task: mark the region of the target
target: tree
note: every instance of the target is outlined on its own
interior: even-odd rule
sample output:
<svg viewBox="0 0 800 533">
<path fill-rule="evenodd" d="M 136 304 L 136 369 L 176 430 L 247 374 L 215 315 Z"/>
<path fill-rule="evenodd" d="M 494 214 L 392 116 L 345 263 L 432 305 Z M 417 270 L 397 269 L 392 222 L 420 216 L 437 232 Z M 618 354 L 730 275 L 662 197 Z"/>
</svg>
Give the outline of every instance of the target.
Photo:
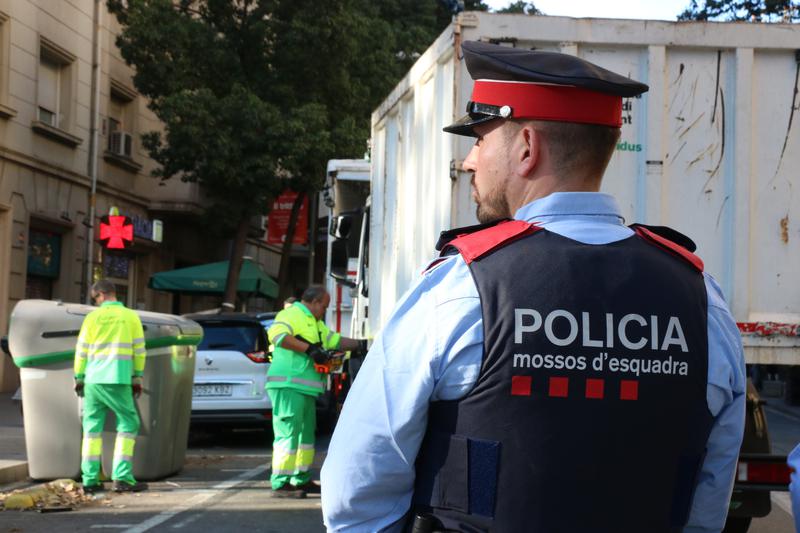
<svg viewBox="0 0 800 533">
<path fill-rule="evenodd" d="M 737 21 L 768 22 L 795 22 L 800 20 L 800 2 L 789 0 L 704 0 L 701 6 L 698 0 L 691 0 L 690 5 L 678 16 L 678 20 L 697 20 L 701 21 L 712 20 Z"/>
<path fill-rule="evenodd" d="M 124 60 L 135 69 L 134 84 L 165 127 L 163 131 L 143 134 L 143 144 L 159 167 L 153 175 L 163 180 L 177 177 L 200 184 L 211 204 L 207 211 L 223 233 L 234 236 L 224 302 L 234 303 L 250 218 L 265 213 L 273 198 L 288 186 L 302 195 L 320 189 L 327 160 L 336 157 L 356 157 L 363 153 L 369 133 L 369 114 L 448 21 L 435 0 L 291 0 L 107 0 L 108 7 L 123 27 L 116 41 Z M 282 290 L 286 289 L 287 260 L 279 276 Z M 287 257 L 293 236 L 288 234 L 283 254 Z"/>
<path fill-rule="evenodd" d="M 516 14 L 539 15 L 545 14 L 535 7 L 534 3 L 532 2 L 522 0 L 518 0 L 511 3 L 504 8 L 496 10 L 496 13 L 512 13 Z"/>
</svg>

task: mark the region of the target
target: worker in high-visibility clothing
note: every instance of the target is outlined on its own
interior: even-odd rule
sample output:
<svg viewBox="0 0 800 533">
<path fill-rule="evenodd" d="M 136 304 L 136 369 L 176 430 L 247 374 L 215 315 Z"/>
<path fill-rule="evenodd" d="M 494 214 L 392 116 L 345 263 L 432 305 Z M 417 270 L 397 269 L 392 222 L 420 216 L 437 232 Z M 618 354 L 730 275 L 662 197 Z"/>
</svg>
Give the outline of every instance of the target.
<svg viewBox="0 0 800 533">
<path fill-rule="evenodd" d="M 113 460 L 112 489 L 116 492 L 138 492 L 146 489 L 148 484 L 135 481 L 132 466 L 135 440 L 141 424 L 133 400 L 141 394 L 146 352 L 142 324 L 137 314 L 116 300 L 116 289 L 109 280 L 100 280 L 91 287 L 92 300 L 100 307 L 87 315 L 83 322 L 77 342 L 74 366 L 76 395 L 84 398 L 82 458 L 81 467 L 84 493 L 93 493 L 103 489 L 101 478 L 102 431 L 109 408 L 116 415 L 117 429 Z"/>
<path fill-rule="evenodd" d="M 329 360 L 328 350 L 366 350 L 366 341 L 347 338 L 330 329 L 322 322 L 331 297 L 325 288 L 320 286 L 311 286 L 304 291 L 300 300 L 279 312 L 268 332 L 269 341 L 275 346 L 272 362 L 268 372 L 266 388 L 273 407 L 273 431 L 274 435 L 271 481 L 273 497 L 290 498 L 305 498 L 308 493 L 319 494 L 321 488 L 311 480 L 311 468 L 314 458 L 314 445 L 316 418 L 315 398 L 324 391 L 325 375 L 316 371 L 315 364 L 326 364 Z"/>
</svg>

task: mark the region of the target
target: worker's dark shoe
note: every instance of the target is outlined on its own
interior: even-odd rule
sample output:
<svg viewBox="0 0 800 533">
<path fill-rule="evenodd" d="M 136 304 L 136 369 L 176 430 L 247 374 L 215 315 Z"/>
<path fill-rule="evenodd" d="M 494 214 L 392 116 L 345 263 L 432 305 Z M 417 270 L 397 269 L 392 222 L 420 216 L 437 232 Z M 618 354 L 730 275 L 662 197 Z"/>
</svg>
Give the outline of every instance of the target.
<svg viewBox="0 0 800 533">
<path fill-rule="evenodd" d="M 295 487 L 291 485 L 287 484 L 277 489 L 272 489 L 272 498 L 279 498 L 304 499 L 307 495 L 306 491 Z"/>
<path fill-rule="evenodd" d="M 308 494 L 321 494 L 321 486 L 317 483 L 311 480 L 299 486 L 291 486 L 296 489 L 304 490 Z"/>
<path fill-rule="evenodd" d="M 114 480 L 116 481 L 113 481 L 112 490 L 119 493 L 124 492 L 140 492 L 148 489 L 147 483 L 141 482 L 137 482 L 132 484 L 127 482 Z"/>
<path fill-rule="evenodd" d="M 83 485 L 82 487 L 84 494 L 92 494 L 106 490 L 102 483 L 97 483 L 90 485 Z"/>
</svg>

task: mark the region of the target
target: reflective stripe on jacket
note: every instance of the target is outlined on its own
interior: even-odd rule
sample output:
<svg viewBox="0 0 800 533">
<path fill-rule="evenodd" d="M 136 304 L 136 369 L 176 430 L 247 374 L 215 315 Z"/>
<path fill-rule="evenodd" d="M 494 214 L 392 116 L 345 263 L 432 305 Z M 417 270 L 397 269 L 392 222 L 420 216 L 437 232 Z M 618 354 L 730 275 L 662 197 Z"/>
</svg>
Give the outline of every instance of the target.
<svg viewBox="0 0 800 533">
<path fill-rule="evenodd" d="M 336 349 L 339 345 L 341 335 L 330 330 L 323 322 L 316 319 L 306 306 L 296 301 L 292 306 L 279 312 L 268 332 L 269 341 L 275 346 L 267 378 L 266 388 L 290 388 L 309 394 L 323 393 L 325 376 L 320 374 L 315 370 L 313 360 L 305 353 L 292 351 L 281 346 L 281 342 L 287 334 L 298 337 L 312 344 L 320 343 L 324 349 Z"/>
<path fill-rule="evenodd" d="M 143 376 L 146 353 L 142 324 L 136 312 L 126 308 L 121 302 L 104 302 L 100 307 L 87 315 L 82 325 L 75 351 L 74 370 L 76 379 L 83 379 L 86 383 L 107 384 L 131 384 L 132 378 Z"/>
</svg>

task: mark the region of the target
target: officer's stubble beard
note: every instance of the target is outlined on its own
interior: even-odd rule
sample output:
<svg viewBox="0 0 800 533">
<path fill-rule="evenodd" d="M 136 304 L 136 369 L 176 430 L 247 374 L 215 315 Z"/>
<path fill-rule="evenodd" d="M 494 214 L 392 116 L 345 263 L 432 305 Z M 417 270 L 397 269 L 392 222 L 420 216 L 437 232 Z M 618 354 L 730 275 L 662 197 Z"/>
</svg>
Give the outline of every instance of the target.
<svg viewBox="0 0 800 533">
<path fill-rule="evenodd" d="M 476 217 L 481 224 L 492 223 L 512 216 L 507 194 L 512 170 L 509 164 L 504 169 L 500 171 L 500 175 L 504 175 L 503 179 L 498 179 L 490 190 L 482 198 L 475 184 L 475 172 L 471 178 L 471 183 L 476 203 Z M 504 120 L 501 126 L 503 138 L 503 149 L 510 154 L 515 137 L 521 128 L 521 123 L 513 120 Z M 504 160 L 507 164 L 509 159 Z"/>
<path fill-rule="evenodd" d="M 508 186 L 508 177 L 495 185 L 485 196 L 481 197 L 474 184 L 474 173 L 471 182 L 472 184 L 477 204 L 476 211 L 476 216 L 479 222 L 483 224 L 494 222 L 502 219 L 511 218 L 510 208 L 506 194 Z"/>
</svg>

